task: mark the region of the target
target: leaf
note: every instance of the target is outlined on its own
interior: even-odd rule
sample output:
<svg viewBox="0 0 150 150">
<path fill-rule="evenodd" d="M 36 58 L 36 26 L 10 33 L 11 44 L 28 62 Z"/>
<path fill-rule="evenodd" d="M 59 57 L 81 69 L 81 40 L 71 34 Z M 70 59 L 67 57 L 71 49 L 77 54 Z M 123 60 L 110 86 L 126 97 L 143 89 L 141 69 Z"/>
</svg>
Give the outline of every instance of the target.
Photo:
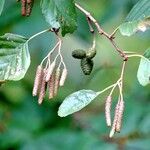
<svg viewBox="0 0 150 150">
<path fill-rule="evenodd" d="M 28 49 L 28 45 L 27 40 L 26 38 L 15 34 L 8 33 L 4 34 L 6 35 L 0 36 L 0 81 L 11 80 L 19 80 L 23 78 L 26 72 L 27 71 L 30 64 L 30 55 Z"/>
<path fill-rule="evenodd" d="M 0 0 L 0 16 L 1 14 L 2 13 L 5 1 L 6 0 Z"/>
<path fill-rule="evenodd" d="M 139 0 L 138 2 L 132 9 L 126 18 L 125 22 L 119 26 L 119 29 L 122 35 L 129 36 L 130 36 L 137 32 L 137 31 L 141 31 L 145 32 L 146 30 L 150 28 L 150 1 L 148 0 Z"/>
<path fill-rule="evenodd" d="M 141 59 L 138 70 L 137 75 L 138 80 L 141 85 L 145 86 L 150 83 L 150 48 L 146 50 L 144 54 L 144 57 L 146 58 L 141 58 Z"/>
<path fill-rule="evenodd" d="M 57 30 L 60 26 L 62 30 L 62 35 L 65 36 L 65 34 L 69 33 L 73 33 L 76 30 L 77 26 L 77 17 L 74 2 L 73 0 L 41 0 L 41 6 L 42 12 L 47 22 L 50 24 L 51 28 L 56 28 Z"/>
<path fill-rule="evenodd" d="M 61 117 L 64 117 L 80 110 L 86 106 L 93 100 L 94 100 L 95 97 L 98 96 L 98 93 L 91 90 L 81 90 L 79 91 L 78 91 L 72 94 L 65 98 L 65 99 L 61 105 L 60 106 L 58 111 L 58 115 Z"/>
</svg>

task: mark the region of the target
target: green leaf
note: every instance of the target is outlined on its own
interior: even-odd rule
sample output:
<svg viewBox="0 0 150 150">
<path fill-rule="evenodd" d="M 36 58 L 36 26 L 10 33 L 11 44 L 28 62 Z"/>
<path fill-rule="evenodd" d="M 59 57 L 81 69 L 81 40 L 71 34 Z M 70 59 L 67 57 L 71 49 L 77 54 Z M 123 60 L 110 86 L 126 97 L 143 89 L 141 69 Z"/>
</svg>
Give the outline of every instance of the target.
<svg viewBox="0 0 150 150">
<path fill-rule="evenodd" d="M 0 0 L 0 16 L 1 14 L 2 13 L 5 1 L 6 0 Z"/>
<path fill-rule="evenodd" d="M 60 106 L 58 111 L 58 115 L 61 117 L 64 117 L 80 110 L 86 106 L 93 100 L 94 100 L 95 97 L 98 96 L 98 93 L 91 90 L 81 90 L 79 91 L 78 91 L 72 94 L 65 98 L 65 99 L 61 105 Z"/>
<path fill-rule="evenodd" d="M 8 33 L 4 34 L 6 35 L 0 36 L 0 81 L 11 80 L 19 80 L 23 78 L 26 72 L 27 71 L 30 64 L 30 55 L 28 49 L 28 45 L 27 40 L 26 38 L 15 34 Z"/>
<path fill-rule="evenodd" d="M 74 2 L 73 0 L 41 0 L 41 6 L 42 12 L 46 20 L 50 25 L 51 28 L 56 28 L 57 30 L 60 26 L 62 30 L 62 35 L 65 36 L 65 34 L 69 33 L 73 33 L 76 30 L 77 26 L 77 17 Z"/>
<path fill-rule="evenodd" d="M 145 32 L 146 30 L 150 28 L 150 1 L 148 0 L 139 0 L 138 2 L 132 9 L 126 18 L 125 22 L 119 26 L 119 29 L 122 35 L 129 36 L 130 36 L 137 32 L 137 31 L 141 31 Z"/>
<path fill-rule="evenodd" d="M 141 58 L 141 59 L 138 70 L 137 75 L 138 80 L 141 85 L 145 86 L 150 83 L 150 48 L 146 50 L 144 54 L 144 57 L 146 58 Z"/>
</svg>

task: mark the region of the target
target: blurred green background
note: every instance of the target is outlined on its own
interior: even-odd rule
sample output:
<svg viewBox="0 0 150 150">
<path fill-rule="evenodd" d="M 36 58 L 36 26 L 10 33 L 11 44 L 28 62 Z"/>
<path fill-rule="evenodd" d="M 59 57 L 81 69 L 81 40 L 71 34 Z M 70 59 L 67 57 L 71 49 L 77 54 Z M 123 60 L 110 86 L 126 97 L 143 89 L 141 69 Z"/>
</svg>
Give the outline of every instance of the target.
<svg viewBox="0 0 150 150">
<path fill-rule="evenodd" d="M 0 87 L 0 150 L 150 150 L 150 86 L 143 87 L 139 85 L 136 76 L 139 62 L 139 58 L 134 58 L 128 61 L 127 67 L 125 73 L 124 89 L 125 111 L 121 133 L 116 134 L 114 138 L 110 139 L 108 137 L 110 129 L 106 127 L 104 115 L 104 101 L 107 93 L 100 96 L 92 103 L 81 111 L 69 116 L 65 118 L 61 118 L 57 116 L 58 107 L 66 96 L 77 90 L 84 89 L 91 89 L 98 91 L 113 83 L 118 79 L 122 62 L 122 58 L 117 54 L 106 39 L 97 35 L 96 38 L 96 45 L 98 53 L 94 61 L 95 63 L 93 73 L 89 76 L 84 76 L 79 66 L 79 61 L 72 58 L 71 53 L 74 49 L 83 48 L 88 48 L 92 43 L 92 38 L 87 25 L 84 15 L 78 11 L 78 30 L 72 35 L 68 35 L 64 37 L 63 48 L 62 50 L 69 74 L 64 87 L 60 88 L 58 96 L 54 99 L 49 101 L 47 97 L 40 107 L 37 102 L 37 98 L 32 98 L 32 89 L 36 67 L 46 55 L 50 48 L 54 46 L 55 40 L 53 33 L 47 33 L 33 40 L 29 45 L 31 54 L 31 65 L 24 79 L 17 82 L 9 82 Z M 27 18 L 20 15 L 20 3 L 16 3 L 15 0 L 6 0 L 4 11 L 0 17 L 0 33 L 1 35 L 8 32 L 19 34 L 29 37 L 37 32 L 38 32 L 49 27 L 42 16 L 39 5 L 39 1 L 35 1 L 33 11 L 31 16 Z M 118 25 L 122 23 L 128 13 L 137 0 L 80 0 L 78 2 L 93 14 L 107 32 L 111 33 Z M 140 33 L 130 37 L 123 37 L 118 32 L 116 40 L 121 48 L 128 51 L 136 51 L 142 54 L 149 46 L 150 38 L 150 32 L 145 33 Z M 117 99 L 117 90 L 114 96 L 114 107 Z"/>
</svg>

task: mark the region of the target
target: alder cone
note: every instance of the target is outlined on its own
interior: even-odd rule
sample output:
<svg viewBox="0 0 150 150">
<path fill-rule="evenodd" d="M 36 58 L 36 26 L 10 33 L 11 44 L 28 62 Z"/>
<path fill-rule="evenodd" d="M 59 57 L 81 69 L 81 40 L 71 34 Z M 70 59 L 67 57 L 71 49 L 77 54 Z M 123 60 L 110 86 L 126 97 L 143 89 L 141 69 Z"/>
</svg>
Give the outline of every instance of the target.
<svg viewBox="0 0 150 150">
<path fill-rule="evenodd" d="M 86 57 L 86 52 L 84 50 L 78 49 L 76 51 L 75 49 L 72 53 L 72 57 L 76 58 L 77 59 L 82 59 Z"/>
<path fill-rule="evenodd" d="M 86 58 L 90 59 L 94 58 L 96 54 L 96 50 L 95 49 L 91 49 L 87 51 L 86 54 Z"/>
<path fill-rule="evenodd" d="M 81 59 L 81 68 L 84 74 L 86 75 L 90 75 L 91 72 L 93 68 L 93 60 L 85 58 L 83 59 Z"/>
</svg>

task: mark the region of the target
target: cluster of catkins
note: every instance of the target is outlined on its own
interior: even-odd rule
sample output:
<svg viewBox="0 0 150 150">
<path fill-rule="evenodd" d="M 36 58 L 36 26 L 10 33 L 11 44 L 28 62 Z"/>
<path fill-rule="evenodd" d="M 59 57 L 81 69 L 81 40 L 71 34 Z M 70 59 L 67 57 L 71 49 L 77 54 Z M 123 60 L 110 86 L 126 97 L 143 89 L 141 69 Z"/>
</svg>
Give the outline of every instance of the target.
<svg viewBox="0 0 150 150">
<path fill-rule="evenodd" d="M 120 132 L 121 128 L 122 120 L 124 109 L 124 102 L 123 97 L 122 99 L 119 95 L 119 98 L 115 108 L 115 111 L 113 123 L 111 123 L 111 111 L 112 97 L 110 94 L 106 99 L 105 107 L 105 111 L 106 123 L 108 127 L 112 127 L 110 133 L 109 137 L 110 136 L 111 137 L 113 136 L 115 132 Z"/>
<path fill-rule="evenodd" d="M 34 0 L 17 0 L 17 2 L 21 1 L 21 12 L 22 16 L 30 16 L 30 14 L 31 14 L 34 2 Z"/>
<path fill-rule="evenodd" d="M 72 52 L 72 56 L 77 59 L 80 59 L 81 61 L 80 65 L 82 70 L 85 75 L 90 75 L 90 74 L 92 71 L 94 63 L 92 59 L 95 57 L 96 53 L 96 52 L 95 48 L 92 48 L 87 51 L 80 49 L 75 50 Z"/>
<path fill-rule="evenodd" d="M 60 69 L 60 66 L 56 67 L 56 61 L 53 61 L 49 66 L 47 69 L 42 67 L 42 65 L 39 65 L 37 68 L 34 84 L 33 91 L 33 96 L 37 96 L 38 94 L 38 103 L 40 104 L 42 103 L 46 93 L 47 88 L 48 89 L 49 97 L 49 99 L 51 99 L 55 96 L 57 95 L 59 87 L 62 86 L 63 86 L 67 76 L 67 70 L 65 66 L 63 69 Z"/>
</svg>

